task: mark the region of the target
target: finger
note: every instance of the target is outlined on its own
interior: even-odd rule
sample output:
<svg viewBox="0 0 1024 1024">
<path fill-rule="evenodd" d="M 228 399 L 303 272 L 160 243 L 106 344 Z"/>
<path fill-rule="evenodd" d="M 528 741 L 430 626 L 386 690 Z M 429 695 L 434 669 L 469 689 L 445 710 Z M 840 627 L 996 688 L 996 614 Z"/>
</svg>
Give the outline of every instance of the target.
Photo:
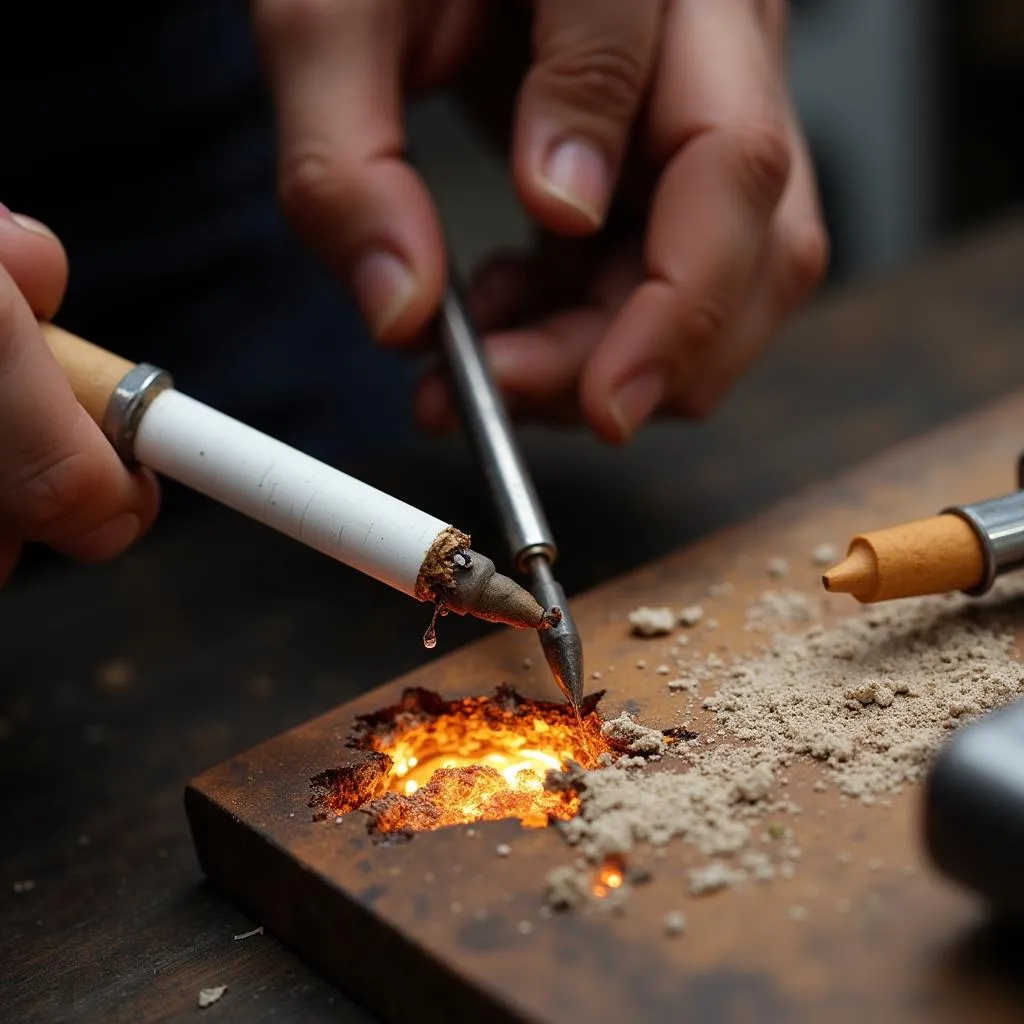
<svg viewBox="0 0 1024 1024">
<path fill-rule="evenodd" d="M 750 3 L 678 1 L 671 3 L 652 94 L 649 129 L 657 158 L 666 161 L 649 215 L 645 254 L 649 279 L 634 292 L 584 372 L 581 395 L 586 417 L 600 436 L 612 441 L 625 441 L 648 416 L 690 378 L 709 348 L 720 340 L 738 313 L 769 234 L 772 218 L 790 174 L 789 143 L 785 126 L 785 99 L 777 55 Z"/>
<path fill-rule="evenodd" d="M 37 317 L 49 319 L 55 314 L 62 300 L 67 280 L 67 258 L 62 245 L 50 229 L 36 220 L 21 214 L 12 213 L 0 203 L 0 258 L 15 284 Z"/>
<path fill-rule="evenodd" d="M 754 361 L 790 314 L 807 299 L 824 277 L 828 263 L 828 238 L 822 215 L 811 157 L 790 110 L 789 128 L 794 156 L 793 172 L 773 224 L 771 239 L 762 260 L 762 267 L 744 310 L 724 344 L 712 351 L 691 385 L 679 397 L 677 410 L 699 419 L 708 415 L 732 385 Z"/>
<path fill-rule="evenodd" d="M 8 273 L 0 267 L 0 439 L 0 537 L 45 542 L 65 553 L 90 562 L 112 557 L 130 544 L 151 523 L 158 507 L 155 482 L 150 474 L 130 474 L 116 456 L 114 450 L 75 399 L 67 381 L 42 338 L 36 318 Z"/>
<path fill-rule="evenodd" d="M 444 275 L 444 250 L 437 214 L 422 182 L 402 157 L 405 144 L 401 105 L 401 66 L 408 37 L 404 3 L 392 0 L 254 0 L 255 20 L 277 107 L 281 196 L 290 218 L 351 287 L 373 332 L 384 341 L 406 340 L 420 330 L 439 303 Z"/>
<path fill-rule="evenodd" d="M 637 111 L 645 92 L 654 61 L 663 0 L 537 0 L 533 36 L 534 61 L 523 82 L 519 95 L 513 146 L 513 168 L 517 187 L 527 208 L 549 229 L 565 234 L 590 234 L 602 225 Z"/>
</svg>

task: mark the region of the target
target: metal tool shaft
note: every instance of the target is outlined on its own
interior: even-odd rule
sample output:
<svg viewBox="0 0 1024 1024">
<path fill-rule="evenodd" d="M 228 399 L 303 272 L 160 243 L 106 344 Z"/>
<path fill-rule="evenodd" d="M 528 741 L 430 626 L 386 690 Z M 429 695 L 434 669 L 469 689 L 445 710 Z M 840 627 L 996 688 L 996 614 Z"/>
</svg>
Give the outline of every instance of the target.
<svg viewBox="0 0 1024 1024">
<path fill-rule="evenodd" d="M 583 660 L 581 639 L 567 607 L 564 591 L 555 579 L 551 569 L 557 554 L 556 545 L 523 460 L 503 401 L 487 369 L 477 336 L 456 286 L 450 285 L 445 295 L 440 322 L 442 341 L 463 422 L 493 492 L 513 559 L 520 571 L 530 575 L 533 595 L 545 609 L 557 606 L 563 614 L 560 623 L 540 633 L 541 645 L 554 679 L 567 699 L 578 709 L 583 695 Z"/>
<path fill-rule="evenodd" d="M 554 540 L 520 453 L 504 404 L 484 363 L 475 332 L 457 288 L 453 285 L 448 288 L 444 299 L 441 320 L 441 335 L 465 427 L 483 468 L 496 501 L 511 553 L 521 571 L 527 571 L 527 564 L 532 555 L 543 554 L 553 563 L 557 553 Z"/>
</svg>

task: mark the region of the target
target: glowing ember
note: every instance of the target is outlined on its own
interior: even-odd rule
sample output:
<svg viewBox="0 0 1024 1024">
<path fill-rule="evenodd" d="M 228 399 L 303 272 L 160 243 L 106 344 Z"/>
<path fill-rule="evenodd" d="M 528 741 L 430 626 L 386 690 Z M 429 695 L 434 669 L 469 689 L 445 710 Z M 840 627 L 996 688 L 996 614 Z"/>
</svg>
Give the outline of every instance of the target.
<svg viewBox="0 0 1024 1024">
<path fill-rule="evenodd" d="M 356 765 L 323 773 L 313 780 L 318 816 L 341 815 L 359 807 L 371 816 L 374 830 L 381 833 L 414 832 L 479 821 L 517 818 L 527 827 L 541 827 L 553 820 L 569 820 L 579 809 L 579 794 L 571 788 L 545 788 L 545 776 L 574 762 L 585 768 L 595 768 L 599 754 L 612 749 L 601 731 L 601 720 L 594 711 L 601 694 L 593 694 L 584 704 L 579 721 L 567 705 L 528 700 L 501 686 L 493 697 L 476 697 L 448 702 L 425 690 L 407 690 L 400 705 L 362 719 L 352 745 L 369 753 Z"/>
<path fill-rule="evenodd" d="M 620 857 L 609 857 L 601 866 L 597 872 L 592 888 L 593 897 L 601 899 L 606 897 L 613 891 L 622 887 L 625 880 L 625 863 Z"/>
</svg>

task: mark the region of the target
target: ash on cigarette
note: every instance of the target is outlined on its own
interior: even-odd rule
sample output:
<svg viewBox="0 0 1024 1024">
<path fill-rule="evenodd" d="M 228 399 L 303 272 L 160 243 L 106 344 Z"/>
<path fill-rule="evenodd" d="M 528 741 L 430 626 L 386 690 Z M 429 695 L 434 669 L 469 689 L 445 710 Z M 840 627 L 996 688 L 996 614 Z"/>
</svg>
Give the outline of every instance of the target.
<svg viewBox="0 0 1024 1024">
<path fill-rule="evenodd" d="M 719 728 L 699 742 L 678 745 L 675 758 L 652 766 L 626 759 L 606 767 L 577 773 L 572 783 L 580 793 L 579 814 L 558 826 L 567 840 L 593 865 L 610 856 L 626 856 L 638 843 L 661 847 L 678 838 L 696 848 L 704 858 L 690 873 L 690 895 L 704 896 L 732 886 L 794 877 L 800 857 L 795 828 L 777 824 L 779 816 L 798 824 L 801 807 L 787 795 L 786 771 L 797 762 L 819 762 L 826 775 L 813 789 L 835 788 L 840 798 L 875 803 L 920 780 L 952 729 L 1014 699 L 1024 691 L 1024 668 L 1013 654 L 1012 615 L 1024 593 L 1022 580 L 1005 579 L 982 602 L 957 595 L 903 601 L 869 608 L 827 630 L 820 622 L 819 602 L 797 591 L 767 592 L 747 612 L 747 624 L 769 634 L 761 651 L 730 666 L 717 657 L 675 666 L 689 680 L 685 688 L 667 683 L 672 692 L 684 692 L 691 709 L 695 691 L 704 688 L 703 709 L 712 713 Z M 565 870 L 548 877 L 548 898 L 553 908 L 567 906 L 569 892 L 584 893 L 582 874 L 574 880 Z M 644 726 L 625 715 L 604 724 L 607 734 L 645 744 Z"/>
</svg>

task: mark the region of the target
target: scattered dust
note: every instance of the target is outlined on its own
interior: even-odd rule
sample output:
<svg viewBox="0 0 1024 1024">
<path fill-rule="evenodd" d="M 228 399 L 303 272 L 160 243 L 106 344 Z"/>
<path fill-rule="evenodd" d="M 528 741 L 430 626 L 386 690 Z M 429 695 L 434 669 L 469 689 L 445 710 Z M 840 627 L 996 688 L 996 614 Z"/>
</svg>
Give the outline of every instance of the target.
<svg viewBox="0 0 1024 1024">
<path fill-rule="evenodd" d="M 511 847 L 507 844 L 503 843 L 497 845 L 495 851 L 499 857 L 508 857 L 511 853 Z"/>
<path fill-rule="evenodd" d="M 532 933 L 534 927 L 532 922 L 525 920 L 521 920 L 517 926 L 517 931 L 522 935 L 528 935 Z"/>
<path fill-rule="evenodd" d="M 682 609 L 679 616 L 679 623 L 688 627 L 692 627 L 698 624 L 704 618 L 704 611 L 701 605 L 691 605 Z"/>
<path fill-rule="evenodd" d="M 676 624 L 676 616 L 669 607 L 657 607 L 641 606 L 629 613 L 628 620 L 635 634 L 644 637 L 654 637 L 666 635 L 672 632 Z"/>
<path fill-rule="evenodd" d="M 666 914 L 663 922 L 666 933 L 673 936 L 677 936 L 683 933 L 686 929 L 687 922 L 684 913 L 677 911 L 673 911 Z"/>
<path fill-rule="evenodd" d="M 35 889 L 36 885 L 34 880 L 29 879 L 27 880 L 15 881 L 12 885 L 13 892 L 19 894 L 30 892 Z"/>
<path fill-rule="evenodd" d="M 656 669 L 656 674 L 661 675 L 668 675 L 670 671 L 669 666 L 665 664 L 659 664 Z"/>
<path fill-rule="evenodd" d="M 217 1002 L 223 997 L 227 990 L 228 985 L 221 985 L 201 989 L 198 996 L 198 1006 L 201 1008 L 206 1008 Z"/>
<path fill-rule="evenodd" d="M 809 917 L 809 913 L 806 907 L 801 905 L 794 905 L 789 908 L 788 917 L 795 922 L 803 922 L 807 921 Z"/>
<path fill-rule="evenodd" d="M 830 543 L 821 543 L 814 548 L 812 552 L 812 562 L 814 566 L 821 568 L 832 566 L 837 562 L 839 556 L 837 547 Z"/>
<path fill-rule="evenodd" d="M 264 934 L 264 926 L 261 925 L 249 931 L 239 934 L 233 936 L 234 941 L 239 941 L 249 939 L 249 938 Z"/>
<path fill-rule="evenodd" d="M 646 771 L 644 757 L 632 756 L 576 777 L 582 798 L 579 816 L 557 826 L 591 865 L 611 855 L 624 855 L 640 842 L 659 848 L 677 838 L 691 845 L 708 860 L 690 872 L 690 891 L 703 896 L 731 886 L 793 878 L 801 857 L 794 830 L 778 820 L 781 815 L 799 815 L 800 807 L 787 797 L 787 769 L 808 758 L 820 762 L 841 803 L 850 797 L 873 803 L 920 779 L 952 728 L 1008 702 L 1024 691 L 1024 667 L 1013 657 L 1009 613 L 1024 597 L 1024 581 L 1002 579 L 987 598 L 973 601 L 956 594 L 867 607 L 828 630 L 819 621 L 818 601 L 792 590 L 761 595 L 746 617 L 767 633 L 762 650 L 737 663 L 693 666 L 693 677 L 668 680 L 669 689 L 695 691 L 699 680 L 709 681 L 712 692 L 702 705 L 714 715 L 718 730 L 675 748 L 671 770 Z M 665 737 L 625 713 L 604 724 L 603 731 L 632 755 L 663 752 Z M 558 869 L 548 877 L 549 904 L 573 905 L 575 891 L 587 892 L 586 878 L 574 869 Z"/>
<path fill-rule="evenodd" d="M 777 629 L 780 625 L 806 623 L 819 619 L 821 613 L 820 602 L 806 594 L 792 589 L 778 591 L 772 590 L 763 592 L 755 604 L 748 608 L 746 615 L 746 627 L 753 630 L 770 631 Z"/>
<path fill-rule="evenodd" d="M 601 733 L 619 749 L 629 754 L 645 756 L 664 753 L 667 745 L 664 735 L 658 730 L 641 725 L 627 712 L 623 711 L 620 715 L 605 722 L 601 728 Z"/>
<path fill-rule="evenodd" d="M 571 866 L 559 866 L 549 872 L 546 877 L 546 901 L 548 906 L 557 910 L 571 909 L 580 905 L 588 897 L 589 887 L 587 874 Z"/>
<path fill-rule="evenodd" d="M 780 579 L 788 575 L 789 571 L 789 565 L 786 559 L 781 557 L 773 557 L 767 562 L 766 567 L 767 574 L 774 579 Z"/>
<path fill-rule="evenodd" d="M 593 670 L 591 673 L 591 678 L 595 681 L 600 681 L 603 675 L 600 670 Z"/>
<path fill-rule="evenodd" d="M 730 582 L 724 582 L 710 585 L 708 589 L 708 596 L 714 599 L 724 598 L 732 596 L 735 592 L 735 585 Z"/>
<path fill-rule="evenodd" d="M 675 679 L 669 680 L 666 685 L 670 691 L 680 691 L 697 692 L 699 689 L 699 681 L 693 678 L 681 677 Z"/>
</svg>

